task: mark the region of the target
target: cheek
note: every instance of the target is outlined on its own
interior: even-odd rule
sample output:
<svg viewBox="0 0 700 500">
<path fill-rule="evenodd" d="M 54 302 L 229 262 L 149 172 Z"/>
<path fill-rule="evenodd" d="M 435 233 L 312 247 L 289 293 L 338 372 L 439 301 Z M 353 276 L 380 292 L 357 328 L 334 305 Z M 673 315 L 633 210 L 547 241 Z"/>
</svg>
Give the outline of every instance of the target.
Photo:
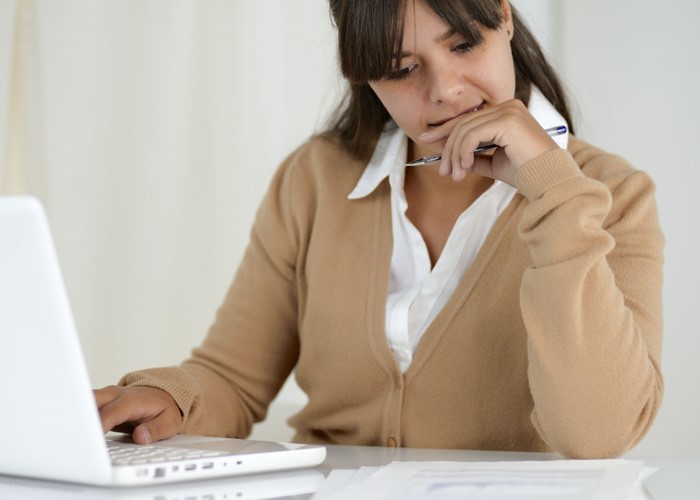
<svg viewBox="0 0 700 500">
<path fill-rule="evenodd" d="M 501 89 L 506 100 L 507 99 L 511 99 L 515 97 L 516 79 L 514 62 L 509 41 L 503 51 L 503 55 L 501 59 L 501 71 L 499 72 L 502 76 L 500 84 Z"/>
<path fill-rule="evenodd" d="M 515 96 L 516 82 L 516 78 L 515 69 L 512 57 L 511 55 L 508 62 L 507 70 L 508 78 L 504 83 L 505 89 L 508 94 L 510 99 L 514 98 Z"/>
<path fill-rule="evenodd" d="M 376 85 L 369 84 L 375 93 L 393 119 L 402 129 L 411 128 L 412 123 L 415 121 L 417 113 L 416 108 L 416 99 L 411 93 L 401 89 L 395 88 L 387 88 L 382 85 Z"/>
<path fill-rule="evenodd" d="M 499 68 L 491 65 L 489 70 L 479 75 L 478 79 L 474 79 L 475 85 L 484 90 L 487 94 L 492 104 L 500 104 L 514 98 L 515 92 L 515 75 L 512 66 L 503 65 Z"/>
<path fill-rule="evenodd" d="M 477 64 L 471 68 L 475 85 L 487 90 L 494 102 L 499 103 L 512 99 L 515 95 L 515 71 L 513 58 L 509 40 L 504 36 L 499 39 L 491 39 L 488 48 L 479 59 Z"/>
</svg>

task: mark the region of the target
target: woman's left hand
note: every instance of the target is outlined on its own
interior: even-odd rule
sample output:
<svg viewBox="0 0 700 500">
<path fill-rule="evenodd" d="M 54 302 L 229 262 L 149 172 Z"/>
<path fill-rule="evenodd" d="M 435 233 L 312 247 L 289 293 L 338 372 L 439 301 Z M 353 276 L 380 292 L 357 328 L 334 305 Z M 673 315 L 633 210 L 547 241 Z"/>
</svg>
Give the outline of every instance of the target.
<svg viewBox="0 0 700 500">
<path fill-rule="evenodd" d="M 440 175 L 451 176 L 456 181 L 461 181 L 469 173 L 497 179 L 514 186 L 518 170 L 529 161 L 559 147 L 539 124 L 520 100 L 513 99 L 492 107 L 488 107 L 479 111 L 459 116 L 419 136 L 419 141 L 424 144 L 432 144 L 446 140 L 439 169 Z M 484 144 L 496 144 L 500 147 L 492 154 L 474 154 L 474 149 Z"/>
</svg>

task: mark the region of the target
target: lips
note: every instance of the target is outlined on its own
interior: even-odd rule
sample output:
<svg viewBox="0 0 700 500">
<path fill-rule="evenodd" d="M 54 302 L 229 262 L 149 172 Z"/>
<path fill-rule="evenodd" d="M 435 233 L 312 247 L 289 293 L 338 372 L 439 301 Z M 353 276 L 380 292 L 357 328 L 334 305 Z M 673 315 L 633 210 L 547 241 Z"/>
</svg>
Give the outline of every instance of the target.
<svg viewBox="0 0 700 500">
<path fill-rule="evenodd" d="M 484 109 L 486 103 L 484 101 L 478 105 L 456 114 L 447 118 L 439 120 L 439 121 L 427 123 L 429 127 L 437 127 L 451 120 L 460 116 L 476 112 Z"/>
</svg>

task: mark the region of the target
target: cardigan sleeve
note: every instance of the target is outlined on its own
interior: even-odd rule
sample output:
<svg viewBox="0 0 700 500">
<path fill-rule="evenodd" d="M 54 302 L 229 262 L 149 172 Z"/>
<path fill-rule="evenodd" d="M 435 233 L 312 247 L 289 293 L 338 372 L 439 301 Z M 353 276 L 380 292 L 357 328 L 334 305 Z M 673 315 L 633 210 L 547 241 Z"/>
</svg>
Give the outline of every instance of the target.
<svg viewBox="0 0 700 500">
<path fill-rule="evenodd" d="M 529 201 L 518 228 L 531 253 L 532 263 L 523 276 L 520 293 L 521 309 L 528 336 L 528 378 L 535 408 L 530 418 L 543 439 L 551 448 L 569 457 L 596 458 L 620 455 L 637 443 L 649 428 L 661 404 L 663 387 L 660 365 L 662 330 L 662 273 L 664 240 L 659 225 L 652 181 L 647 175 L 628 166 L 618 157 L 602 153 L 586 160 L 589 164 L 579 166 L 568 151 L 558 149 L 526 164 L 518 175 L 517 186 Z M 603 183 L 586 175 L 587 166 L 597 172 L 607 172 Z"/>
<path fill-rule="evenodd" d="M 264 419 L 269 405 L 294 367 L 298 357 L 296 266 L 298 240 L 291 208 L 295 159 L 293 154 L 276 173 L 258 210 L 248 245 L 234 279 L 203 343 L 192 351 L 191 357 L 179 366 L 146 370 L 128 374 L 120 380 L 120 385 L 144 385 L 164 389 L 174 398 L 183 415 L 182 433 L 238 437 L 249 436 L 253 424 Z"/>
</svg>

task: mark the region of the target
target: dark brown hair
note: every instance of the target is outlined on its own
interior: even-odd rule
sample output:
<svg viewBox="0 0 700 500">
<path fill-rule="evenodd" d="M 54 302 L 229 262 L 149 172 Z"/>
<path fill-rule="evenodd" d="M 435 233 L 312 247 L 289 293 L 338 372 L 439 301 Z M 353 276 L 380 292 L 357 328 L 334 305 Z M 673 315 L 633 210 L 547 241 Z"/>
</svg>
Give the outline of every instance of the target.
<svg viewBox="0 0 700 500">
<path fill-rule="evenodd" d="M 350 86 L 331 123 L 330 130 L 338 133 L 345 147 L 355 156 L 365 161 L 369 159 L 385 124 L 391 117 L 368 83 L 383 78 L 396 69 L 394 56 L 402 46 L 403 29 L 407 0 L 329 0 L 332 17 L 337 28 L 340 67 Z M 514 33 L 511 43 L 516 75 L 516 98 L 528 103 L 531 85 L 536 85 L 568 123 L 573 134 L 573 126 L 564 91 L 557 75 L 548 62 L 535 38 L 521 20 L 515 8 L 511 5 Z M 426 0 L 427 5 L 452 28 L 474 44 L 481 43 L 483 36 L 477 23 L 491 30 L 499 29 L 503 21 L 502 0 Z"/>
</svg>

